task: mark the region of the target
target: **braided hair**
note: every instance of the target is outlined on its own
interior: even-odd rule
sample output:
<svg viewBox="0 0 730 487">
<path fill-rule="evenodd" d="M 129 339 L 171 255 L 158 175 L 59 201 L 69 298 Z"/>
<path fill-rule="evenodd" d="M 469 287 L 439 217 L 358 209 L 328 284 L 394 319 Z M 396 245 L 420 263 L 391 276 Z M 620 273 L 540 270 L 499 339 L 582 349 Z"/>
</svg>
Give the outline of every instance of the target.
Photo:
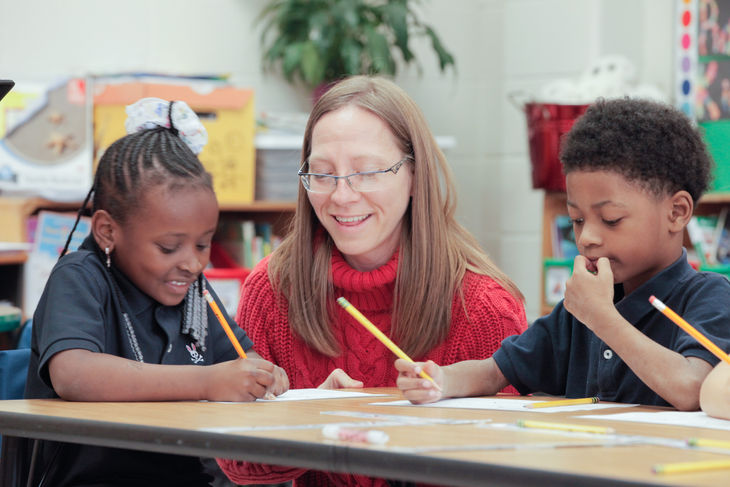
<svg viewBox="0 0 730 487">
<path fill-rule="evenodd" d="M 192 151 L 181 139 L 170 120 L 171 128 L 159 127 L 144 130 L 127 135 L 114 142 L 103 154 L 98 165 L 93 184 L 80 208 L 74 225 L 69 235 L 61 255 L 65 255 L 80 218 L 85 212 L 89 201 L 93 195 L 91 213 L 101 210 L 107 211 L 117 222 L 122 223 L 140 207 L 141 197 L 151 187 L 166 184 L 172 189 L 185 186 L 201 186 L 213 191 L 212 178 Z"/>
</svg>

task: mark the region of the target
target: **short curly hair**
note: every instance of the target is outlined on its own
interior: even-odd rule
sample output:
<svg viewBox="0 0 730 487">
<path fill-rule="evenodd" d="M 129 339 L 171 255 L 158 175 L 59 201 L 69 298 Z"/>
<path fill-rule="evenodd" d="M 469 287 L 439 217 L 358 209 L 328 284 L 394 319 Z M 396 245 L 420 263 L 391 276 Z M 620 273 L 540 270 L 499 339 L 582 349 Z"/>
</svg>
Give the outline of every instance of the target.
<svg viewBox="0 0 730 487">
<path fill-rule="evenodd" d="M 560 157 L 565 175 L 573 171 L 612 171 L 637 184 L 658 196 L 674 193 L 685 189 L 696 203 L 710 184 L 713 162 L 698 130 L 682 112 L 669 105 L 646 100 L 624 98 L 609 100 L 599 100 L 590 106 L 561 141 Z"/>
</svg>

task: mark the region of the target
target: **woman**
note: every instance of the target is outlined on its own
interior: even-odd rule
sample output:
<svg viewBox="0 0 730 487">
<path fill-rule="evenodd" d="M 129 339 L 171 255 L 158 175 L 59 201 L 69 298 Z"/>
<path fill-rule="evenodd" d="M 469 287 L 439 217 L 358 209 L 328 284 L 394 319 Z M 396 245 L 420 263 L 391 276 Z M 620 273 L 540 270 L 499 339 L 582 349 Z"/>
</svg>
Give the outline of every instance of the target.
<svg viewBox="0 0 730 487">
<path fill-rule="evenodd" d="M 490 357 L 506 336 L 520 333 L 527 327 L 520 291 L 483 253 L 474 238 L 454 220 L 455 198 L 450 170 L 419 108 L 404 91 L 386 79 L 358 76 L 340 81 L 320 98 L 312 110 L 304 135 L 298 204 L 290 233 L 273 255 L 256 267 L 244 285 L 237 320 L 254 342 L 259 355 L 287 370 L 291 388 L 323 387 L 327 388 L 394 386 L 397 374 L 392 353 L 335 303 L 342 295 L 413 358 L 444 363 Z M 385 485 L 385 480 L 219 459 L 220 465 L 233 482 L 279 482 L 296 478 L 295 485 Z"/>
</svg>

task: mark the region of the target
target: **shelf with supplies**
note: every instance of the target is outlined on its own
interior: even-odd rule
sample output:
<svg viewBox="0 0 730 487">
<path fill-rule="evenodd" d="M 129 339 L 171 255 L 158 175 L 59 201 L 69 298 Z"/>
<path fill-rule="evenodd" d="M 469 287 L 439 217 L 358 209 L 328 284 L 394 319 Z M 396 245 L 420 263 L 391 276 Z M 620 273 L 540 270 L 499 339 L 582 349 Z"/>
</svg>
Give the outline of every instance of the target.
<svg viewBox="0 0 730 487">
<path fill-rule="evenodd" d="M 0 229 L 0 242 L 27 242 L 26 227 L 26 222 L 29 217 L 43 210 L 59 212 L 76 212 L 81 204 L 81 201 L 62 202 L 49 200 L 42 198 L 0 197 L 0 220 L 4 222 Z M 276 225 L 277 230 L 286 230 L 289 220 L 295 211 L 296 203 L 292 201 L 254 201 L 247 203 L 220 205 L 221 219 L 228 218 L 250 218 L 257 221 L 272 220 Z M 21 255 L 25 252 L 18 252 L 20 263 L 24 260 Z M 12 261 L 8 263 L 16 263 Z"/>
<path fill-rule="evenodd" d="M 572 268 L 572 263 L 568 264 L 569 260 L 555 256 L 559 253 L 554 250 L 554 232 L 556 217 L 567 214 L 566 206 L 567 198 L 565 192 L 544 191 L 542 234 L 542 259 L 543 265 L 541 271 L 541 297 L 540 316 L 549 314 L 564 288 L 560 287 L 560 281 L 552 278 L 551 274 L 558 272 L 556 277 L 563 277 L 566 271 L 556 272 L 559 267 L 568 268 L 568 274 Z"/>
<path fill-rule="evenodd" d="M 542 239 L 541 306 L 541 316 L 550 313 L 553 307 L 562 297 L 564 290 L 564 282 L 572 271 L 572 264 L 574 255 L 569 252 L 571 236 L 567 236 L 566 225 L 569 226 L 569 219 L 561 217 L 567 215 L 567 193 L 554 191 L 544 191 Z M 710 193 L 703 196 L 696 206 L 694 212 L 695 218 L 711 217 L 716 222 L 718 218 L 722 218 L 726 226 L 730 231 L 730 215 L 725 219 L 730 209 L 730 193 Z M 730 277 L 730 263 L 716 262 L 707 263 L 703 261 L 698 263 L 701 270 L 708 270 L 721 273 Z M 688 250 L 696 250 L 687 230 L 685 237 L 685 246 Z M 715 234 L 721 236 L 722 224 L 718 227 L 715 222 Z M 556 250 L 556 246 L 563 247 Z"/>
<path fill-rule="evenodd" d="M 0 301 L 8 301 L 24 309 L 25 318 L 32 314 L 33 305 L 26 302 L 35 293 L 27 291 L 30 283 L 27 274 L 33 270 L 32 245 L 25 243 L 29 241 L 29 233 L 34 231 L 32 222 L 39 214 L 52 215 L 56 213 L 75 213 L 81 205 L 81 201 L 58 202 L 42 198 L 0 197 L 0 219 L 3 223 L 0 229 Z M 287 232 L 297 204 L 292 201 L 254 201 L 249 203 L 225 204 L 220 207 L 219 231 L 225 225 L 236 225 L 249 227 L 257 229 L 266 228 L 272 239 L 276 236 L 283 237 Z M 239 254 L 227 262 L 240 266 Z M 42 273 L 34 272 L 30 274 L 37 277 Z M 64 227 L 62 233 L 66 235 L 68 230 Z M 220 237 L 217 232 L 214 242 Z M 43 211 L 54 212 L 47 214 Z"/>
</svg>

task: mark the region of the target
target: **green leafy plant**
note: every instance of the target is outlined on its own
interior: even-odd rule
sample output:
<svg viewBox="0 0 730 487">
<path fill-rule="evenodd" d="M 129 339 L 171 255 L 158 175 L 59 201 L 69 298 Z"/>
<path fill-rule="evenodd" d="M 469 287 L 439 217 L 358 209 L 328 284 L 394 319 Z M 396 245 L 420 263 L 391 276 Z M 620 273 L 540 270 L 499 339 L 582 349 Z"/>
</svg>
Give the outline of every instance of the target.
<svg viewBox="0 0 730 487">
<path fill-rule="evenodd" d="M 437 57 L 442 72 L 449 66 L 455 67 L 454 57 L 444 46 L 432 27 L 421 22 L 412 6 L 418 0 L 271 0 L 261 13 L 258 21 L 265 21 L 261 38 L 264 49 L 263 59 L 265 68 L 272 68 L 280 64 L 285 77 L 290 83 L 298 78 L 312 88 L 352 74 L 381 74 L 393 76 L 398 71 L 394 53 L 399 52 L 405 65 L 417 60 L 409 47 L 409 42 L 413 36 L 425 36 L 429 39 Z"/>
</svg>

